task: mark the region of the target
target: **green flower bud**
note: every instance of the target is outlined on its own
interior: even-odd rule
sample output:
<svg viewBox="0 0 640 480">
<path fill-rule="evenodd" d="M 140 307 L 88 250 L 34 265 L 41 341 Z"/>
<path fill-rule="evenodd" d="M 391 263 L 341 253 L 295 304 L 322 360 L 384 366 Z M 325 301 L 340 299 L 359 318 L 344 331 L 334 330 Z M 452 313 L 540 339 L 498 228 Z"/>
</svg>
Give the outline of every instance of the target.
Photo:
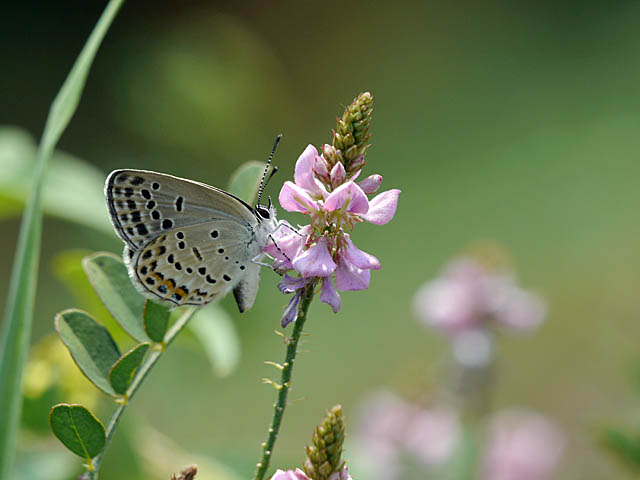
<svg viewBox="0 0 640 480">
<path fill-rule="evenodd" d="M 305 450 L 307 455 L 303 465 L 306 474 L 310 479 L 317 480 L 327 480 L 332 473 L 341 471 L 344 465 L 341 460 L 342 450 L 344 439 L 344 422 L 342 414 L 342 409 L 340 405 L 336 405 L 327 413 L 322 423 L 317 426 L 312 436 L 312 445 L 307 446 Z"/>
<path fill-rule="evenodd" d="M 369 131 L 373 108 L 373 96 L 368 92 L 364 92 L 359 95 L 345 110 L 341 118 L 337 120 L 337 125 L 336 129 L 333 133 L 333 147 L 343 155 L 344 159 L 343 164 L 348 173 L 355 171 L 351 166 L 351 162 L 366 154 L 369 146 L 368 142 L 371 137 Z"/>
</svg>

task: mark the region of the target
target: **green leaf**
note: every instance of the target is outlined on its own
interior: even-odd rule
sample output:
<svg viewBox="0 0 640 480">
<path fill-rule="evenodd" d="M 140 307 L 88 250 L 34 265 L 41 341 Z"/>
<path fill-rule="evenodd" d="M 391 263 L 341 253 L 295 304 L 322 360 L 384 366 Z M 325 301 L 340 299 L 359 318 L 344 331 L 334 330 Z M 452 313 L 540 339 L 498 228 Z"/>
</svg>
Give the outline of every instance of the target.
<svg viewBox="0 0 640 480">
<path fill-rule="evenodd" d="M 119 359 L 121 355 L 117 346 L 107 329 L 100 324 L 85 312 L 75 309 L 70 309 L 58 313 L 55 318 L 55 326 L 63 342 L 67 347 L 76 363 L 85 376 L 100 389 L 111 396 L 115 396 L 116 394 L 110 383 L 108 378 L 111 368 Z"/>
<path fill-rule="evenodd" d="M 147 342 L 135 347 L 120 358 L 112 367 L 109 373 L 109 380 L 114 391 L 119 394 L 124 395 L 127 391 L 137 369 L 142 362 L 150 346 Z"/>
<path fill-rule="evenodd" d="M 603 431 L 601 435 L 601 440 L 604 446 L 612 453 L 634 473 L 640 473 L 640 438 L 633 437 L 623 432 L 610 428 Z"/>
<path fill-rule="evenodd" d="M 59 404 L 52 407 L 49 416 L 51 428 L 56 437 L 72 452 L 79 456 L 86 458 L 89 461 L 103 450 L 106 441 L 104 425 L 90 411 L 81 405 L 73 404 Z"/>
<path fill-rule="evenodd" d="M 250 204 L 255 201 L 264 169 L 266 164 L 258 161 L 251 161 L 243 164 L 232 174 L 228 189 L 229 192 Z"/>
<path fill-rule="evenodd" d="M 145 300 L 137 291 L 130 281 L 125 265 L 120 257 L 106 252 L 99 252 L 84 258 L 83 267 L 92 286 L 110 313 L 127 333 L 140 342 L 149 341 L 143 322 L 143 316 Z"/>
<path fill-rule="evenodd" d="M 144 313 L 144 326 L 149 338 L 155 342 L 160 343 L 164 341 L 164 337 L 167 331 L 171 312 L 169 308 L 151 301 L 147 300 L 145 304 Z"/>
<path fill-rule="evenodd" d="M 0 478 L 11 478 L 14 464 L 17 434 L 22 395 L 22 377 L 30 341 L 41 244 L 42 216 L 42 191 L 48 163 L 55 146 L 76 110 L 90 68 L 99 46 L 124 0 L 110 0 L 52 104 L 45 125 L 37 156 L 37 162 L 32 172 L 33 181 L 20 228 L 7 297 L 7 302 L 0 343 L 0 417 Z"/>
<path fill-rule="evenodd" d="M 45 214 L 86 225 L 109 234 L 113 232 L 104 204 L 103 186 L 104 182 L 104 175 L 102 171 L 88 163 L 69 154 L 57 150 L 52 154 L 51 163 L 43 187 L 42 209 Z M 2 127 L 0 131 L 0 169 L 7 174 L 0 176 L 0 219 L 19 214 L 30 193 L 32 176 L 36 154 L 36 146 L 34 140 L 26 131 L 13 127 Z"/>
<path fill-rule="evenodd" d="M 213 370 L 216 375 L 223 377 L 230 375 L 237 365 L 240 358 L 240 342 L 233 322 L 228 313 L 217 304 L 211 304 L 199 310 L 190 321 L 187 328 L 191 330 L 202 345 Z"/>
</svg>

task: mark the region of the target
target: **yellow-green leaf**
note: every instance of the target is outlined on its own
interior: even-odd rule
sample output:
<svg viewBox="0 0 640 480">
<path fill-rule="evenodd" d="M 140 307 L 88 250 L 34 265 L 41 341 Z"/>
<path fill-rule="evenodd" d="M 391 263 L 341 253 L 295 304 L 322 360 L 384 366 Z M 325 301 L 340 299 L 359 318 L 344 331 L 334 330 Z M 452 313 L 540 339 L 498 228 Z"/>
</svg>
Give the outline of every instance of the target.
<svg viewBox="0 0 640 480">
<path fill-rule="evenodd" d="M 168 327 L 170 314 L 171 314 L 169 308 L 151 301 L 147 299 L 144 310 L 144 324 L 145 330 L 150 339 L 158 343 L 163 341 Z"/>
<path fill-rule="evenodd" d="M 89 460 L 97 455 L 103 450 L 106 441 L 104 425 L 90 411 L 81 405 L 59 404 L 52 407 L 49 417 L 51 428 L 54 434 L 69 450 L 77 455 Z"/>
<path fill-rule="evenodd" d="M 114 391 L 119 394 L 124 395 L 129 387 L 138 368 L 141 364 L 150 346 L 150 343 L 143 343 L 135 347 L 120 358 L 112 367 L 109 373 L 109 380 Z"/>
<path fill-rule="evenodd" d="M 92 383 L 106 393 L 112 396 L 116 394 L 109 381 L 108 376 L 112 367 L 120 358 L 120 352 L 115 342 L 106 328 L 101 325 L 85 312 L 75 309 L 70 309 L 58 313 L 55 318 L 55 326 L 63 342 L 67 347 L 77 365 Z"/>
<path fill-rule="evenodd" d="M 92 286 L 107 309 L 126 332 L 139 342 L 148 342 L 149 338 L 146 333 L 143 322 L 143 315 L 145 299 L 135 288 L 130 281 L 127 270 L 121 258 L 108 252 L 98 252 L 83 259 L 83 267 Z"/>
</svg>

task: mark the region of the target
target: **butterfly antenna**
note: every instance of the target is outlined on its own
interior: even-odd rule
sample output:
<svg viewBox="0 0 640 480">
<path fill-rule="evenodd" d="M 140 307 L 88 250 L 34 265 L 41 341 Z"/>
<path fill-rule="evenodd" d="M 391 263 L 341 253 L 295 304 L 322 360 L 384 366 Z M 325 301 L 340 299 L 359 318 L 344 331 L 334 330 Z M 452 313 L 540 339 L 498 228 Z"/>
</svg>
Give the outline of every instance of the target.
<svg viewBox="0 0 640 480">
<path fill-rule="evenodd" d="M 260 203 L 262 194 L 264 189 L 266 185 L 273 175 L 278 168 L 274 168 L 274 170 L 271 174 L 267 180 L 266 176 L 268 171 L 273 157 L 280 141 L 282 137 L 282 134 L 279 134 L 276 138 L 273 148 L 270 154 L 261 179 L 260 186 L 258 191 L 257 202 L 258 206 Z"/>
</svg>

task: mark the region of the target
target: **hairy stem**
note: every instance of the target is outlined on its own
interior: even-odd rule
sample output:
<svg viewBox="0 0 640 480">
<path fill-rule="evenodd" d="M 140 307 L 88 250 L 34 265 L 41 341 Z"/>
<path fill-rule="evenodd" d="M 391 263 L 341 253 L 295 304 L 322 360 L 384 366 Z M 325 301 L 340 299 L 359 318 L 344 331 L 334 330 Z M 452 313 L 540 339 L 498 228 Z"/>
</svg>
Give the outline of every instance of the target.
<svg viewBox="0 0 640 480">
<path fill-rule="evenodd" d="M 116 428 L 129 403 L 151 370 L 175 338 L 186 325 L 197 309 L 190 309 L 181 315 L 180 317 L 169 330 L 165 337 L 165 348 L 159 351 L 153 351 L 139 368 L 126 394 L 126 402 L 116 407 L 105 429 L 106 439 L 105 446 L 101 453 L 92 460 L 93 470 L 88 472 L 88 480 L 97 480 L 101 464 L 106 450 L 112 438 Z"/>
<path fill-rule="evenodd" d="M 298 310 L 298 314 L 291 337 L 286 341 L 287 345 L 285 361 L 283 365 L 280 385 L 278 387 L 278 395 L 274 410 L 271 426 L 268 432 L 268 436 L 267 441 L 262 444 L 262 456 L 255 473 L 254 480 L 263 480 L 269 465 L 273 449 L 277 438 L 281 423 L 287 403 L 287 396 L 291 386 L 291 380 L 294 362 L 296 357 L 298 344 L 307 316 L 308 309 L 314 296 L 315 282 L 306 287 Z"/>
</svg>

